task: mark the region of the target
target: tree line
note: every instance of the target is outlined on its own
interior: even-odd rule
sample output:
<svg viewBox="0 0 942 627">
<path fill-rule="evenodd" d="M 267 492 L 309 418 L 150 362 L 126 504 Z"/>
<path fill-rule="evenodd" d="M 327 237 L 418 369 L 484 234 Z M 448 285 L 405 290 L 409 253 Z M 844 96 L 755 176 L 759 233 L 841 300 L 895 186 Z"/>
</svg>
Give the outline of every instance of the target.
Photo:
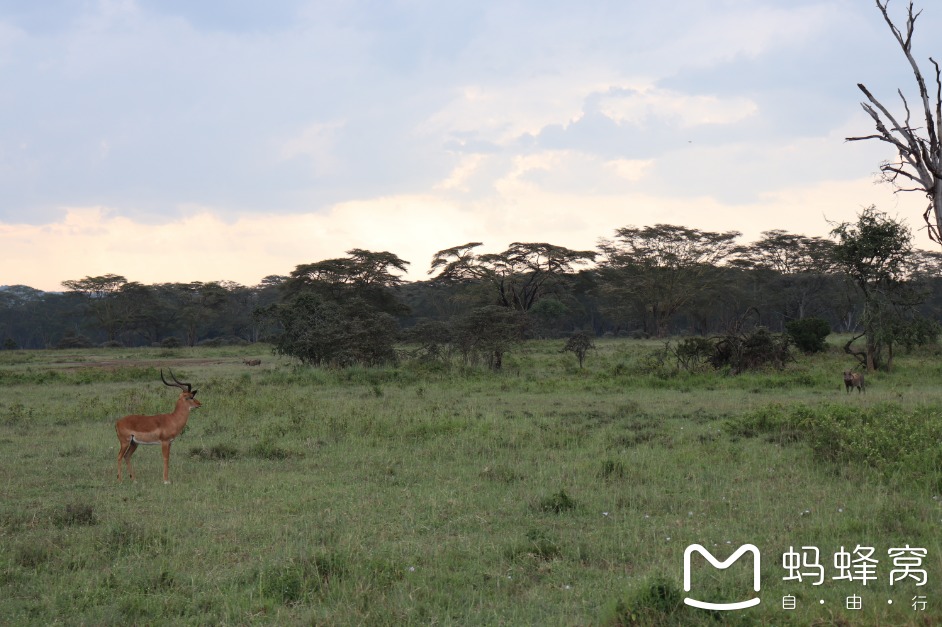
<svg viewBox="0 0 942 627">
<path fill-rule="evenodd" d="M 467 360 L 479 359 L 498 369 L 507 349 L 520 339 L 566 337 L 578 332 L 590 336 L 665 337 L 671 335 L 707 335 L 727 332 L 748 316 L 754 325 L 780 333 L 793 321 L 815 319 L 835 331 L 852 334 L 846 350 L 870 369 L 891 365 L 894 351 L 935 339 L 942 314 L 942 253 L 913 250 L 911 232 L 904 225 L 872 207 L 861 212 L 856 222 L 836 225 L 827 239 L 771 230 L 753 243 L 739 244 L 740 232 L 713 232 L 669 224 L 621 228 L 592 250 L 575 250 L 547 243 L 515 243 L 500 253 L 479 253 L 480 241 L 441 250 L 432 258 L 428 280 L 408 282 L 403 279 L 409 263 L 392 253 L 353 249 L 344 257 L 299 265 L 287 276 L 269 276 L 253 287 L 226 281 L 145 285 L 114 274 L 63 281 L 63 292 L 44 292 L 20 285 L 0 287 L 0 346 L 7 349 L 100 346 L 184 346 L 271 342 L 277 351 L 313 364 L 374 364 L 396 360 L 396 346 L 405 342 L 427 359 L 446 351 Z"/>
</svg>

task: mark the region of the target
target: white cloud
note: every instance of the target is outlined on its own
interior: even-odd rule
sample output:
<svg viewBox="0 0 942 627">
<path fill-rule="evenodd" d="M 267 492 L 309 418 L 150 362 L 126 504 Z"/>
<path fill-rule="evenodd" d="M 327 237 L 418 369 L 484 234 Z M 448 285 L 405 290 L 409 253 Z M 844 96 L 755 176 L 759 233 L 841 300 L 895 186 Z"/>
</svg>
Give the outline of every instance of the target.
<svg viewBox="0 0 942 627">
<path fill-rule="evenodd" d="M 455 89 L 449 102 L 430 116 L 419 128 L 420 132 L 447 136 L 472 134 L 476 137 L 503 145 L 525 134 L 536 135 L 545 127 L 556 124 L 565 125 L 581 117 L 585 100 L 592 94 L 609 90 L 613 85 L 611 76 L 604 72 L 593 70 L 573 73 L 532 77 L 510 84 L 482 84 L 466 85 Z"/>
<path fill-rule="evenodd" d="M 605 165 L 616 173 L 619 177 L 631 182 L 636 182 L 643 179 L 649 169 L 655 160 L 641 160 L 615 159 L 606 162 Z"/>
<path fill-rule="evenodd" d="M 479 172 L 485 159 L 483 155 L 477 154 L 473 154 L 462 157 L 458 165 L 453 169 L 451 174 L 443 181 L 432 188 L 437 191 L 443 191 L 454 190 L 460 192 L 471 192 L 471 180 L 475 173 Z"/>
<path fill-rule="evenodd" d="M 779 48 L 792 48 L 804 46 L 836 26 L 845 27 L 856 19 L 847 10 L 830 1 L 802 6 L 773 7 L 751 2 L 725 3 L 709 2 L 707 11 L 691 22 L 685 23 L 652 52 L 667 62 L 681 62 L 687 67 L 707 67 L 726 62 L 738 56 L 757 57 Z M 678 6 L 678 11 L 684 11 L 684 7 Z"/>
<path fill-rule="evenodd" d="M 339 170 L 341 163 L 334 152 L 339 131 L 344 128 L 346 121 L 339 120 L 331 122 L 310 124 L 296 136 L 282 143 L 280 151 L 281 158 L 287 160 L 299 157 L 305 157 L 310 160 L 315 176 L 325 176 L 335 173 Z"/>
<path fill-rule="evenodd" d="M 758 106 L 754 101 L 744 98 L 722 98 L 714 96 L 682 94 L 672 90 L 652 88 L 625 93 L 622 91 L 601 97 L 598 104 L 599 111 L 618 123 L 642 126 L 651 119 L 675 122 L 681 129 L 706 124 L 734 124 L 758 113 Z"/>
</svg>

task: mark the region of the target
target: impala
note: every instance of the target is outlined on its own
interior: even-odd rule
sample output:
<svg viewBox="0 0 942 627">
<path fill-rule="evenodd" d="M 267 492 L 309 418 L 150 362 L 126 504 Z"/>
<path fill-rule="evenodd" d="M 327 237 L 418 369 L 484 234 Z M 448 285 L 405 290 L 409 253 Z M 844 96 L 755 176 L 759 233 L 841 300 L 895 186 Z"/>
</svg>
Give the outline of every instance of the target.
<svg viewBox="0 0 942 627">
<path fill-rule="evenodd" d="M 130 459 L 139 445 L 161 445 L 163 456 L 163 476 L 165 484 L 169 484 L 169 456 L 171 443 L 183 430 L 188 420 L 190 411 L 201 406 L 201 402 L 195 399 L 197 391 L 192 389 L 191 384 L 180 381 L 169 371 L 174 383 L 169 383 L 165 380 L 161 369 L 160 374 L 162 382 L 167 386 L 181 388 L 181 393 L 172 413 L 147 416 L 143 415 L 128 415 L 117 421 L 115 426 L 120 445 L 117 462 L 117 479 L 122 481 L 122 459 L 126 462 L 130 479 L 135 479 Z"/>
</svg>

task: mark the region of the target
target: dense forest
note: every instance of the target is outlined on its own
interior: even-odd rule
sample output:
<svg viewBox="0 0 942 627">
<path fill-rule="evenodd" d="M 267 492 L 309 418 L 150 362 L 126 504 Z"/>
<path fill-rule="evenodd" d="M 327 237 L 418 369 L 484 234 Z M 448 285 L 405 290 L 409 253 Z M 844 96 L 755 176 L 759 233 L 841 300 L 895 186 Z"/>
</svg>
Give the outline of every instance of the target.
<svg viewBox="0 0 942 627">
<path fill-rule="evenodd" d="M 432 258 L 428 281 L 406 282 L 402 277 L 410 263 L 392 253 L 353 249 L 345 257 L 298 265 L 288 276 L 269 276 L 253 287 L 226 281 L 144 285 L 113 274 L 64 280 L 62 292 L 45 292 L 20 285 L 0 287 L 0 349 L 28 349 L 100 346 L 191 346 L 265 341 L 308 362 L 375 362 L 393 358 L 392 343 L 410 340 L 431 346 L 450 343 L 466 353 L 483 337 L 563 338 L 579 331 L 591 337 L 609 336 L 654 337 L 721 334 L 749 316 L 753 324 L 781 333 L 789 322 L 816 317 L 838 332 L 867 334 L 872 341 L 910 345 L 914 327 L 921 341 L 934 336 L 942 314 L 942 254 L 912 249 L 909 229 L 872 208 L 862 211 L 858 221 L 836 226 L 829 240 L 769 230 L 757 241 L 743 245 L 737 232 L 711 232 L 673 225 L 621 228 L 594 250 L 578 251 L 546 243 L 515 243 L 502 253 L 480 254 L 477 242 L 441 250 Z M 289 348 L 300 342 L 317 347 L 302 356 Z"/>
</svg>

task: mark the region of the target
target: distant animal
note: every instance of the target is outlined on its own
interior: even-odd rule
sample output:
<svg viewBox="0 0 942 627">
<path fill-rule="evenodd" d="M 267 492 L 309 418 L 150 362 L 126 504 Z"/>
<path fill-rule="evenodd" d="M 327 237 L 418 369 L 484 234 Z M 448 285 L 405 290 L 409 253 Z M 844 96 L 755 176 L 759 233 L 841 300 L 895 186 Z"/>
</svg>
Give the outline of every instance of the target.
<svg viewBox="0 0 942 627">
<path fill-rule="evenodd" d="M 855 373 L 849 370 L 843 372 L 843 377 L 845 386 L 845 390 L 848 394 L 851 388 L 857 388 L 858 393 L 863 392 L 865 387 L 864 377 L 863 373 Z"/>
<path fill-rule="evenodd" d="M 115 425 L 120 447 L 117 459 L 117 479 L 122 480 L 122 461 L 126 462 L 129 476 L 134 479 L 131 457 L 139 445 L 161 445 L 163 457 L 163 477 L 165 485 L 169 483 L 169 459 L 171 443 L 183 430 L 188 420 L 190 411 L 201 407 L 201 402 L 194 398 L 198 390 L 193 390 L 190 383 L 179 381 L 170 370 L 170 375 L 174 383 L 169 383 L 165 380 L 161 369 L 160 378 L 166 386 L 179 388 L 181 392 L 177 400 L 174 411 L 168 414 L 150 415 L 129 415 L 118 420 Z"/>
<path fill-rule="evenodd" d="M 243 359 L 243 363 L 246 365 L 251 366 L 257 366 L 261 364 L 261 360 L 259 359 Z"/>
</svg>

